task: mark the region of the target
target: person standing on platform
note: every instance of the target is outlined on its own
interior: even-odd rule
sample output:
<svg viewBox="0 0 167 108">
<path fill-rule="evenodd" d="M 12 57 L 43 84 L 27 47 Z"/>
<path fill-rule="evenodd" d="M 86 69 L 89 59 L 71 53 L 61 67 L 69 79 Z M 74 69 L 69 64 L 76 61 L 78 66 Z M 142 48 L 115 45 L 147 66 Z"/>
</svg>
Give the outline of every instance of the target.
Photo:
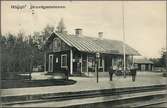
<svg viewBox="0 0 167 108">
<path fill-rule="evenodd" d="M 69 69 L 67 65 L 65 72 L 65 80 L 68 80 L 69 78 Z"/>
<path fill-rule="evenodd" d="M 132 81 L 134 82 L 136 78 L 136 71 L 137 69 L 132 65 L 130 70 L 132 77 Z"/>
<path fill-rule="evenodd" d="M 114 71 L 112 65 L 111 67 L 110 65 L 109 70 L 110 81 L 112 81 L 112 76 L 113 78 Z"/>
</svg>

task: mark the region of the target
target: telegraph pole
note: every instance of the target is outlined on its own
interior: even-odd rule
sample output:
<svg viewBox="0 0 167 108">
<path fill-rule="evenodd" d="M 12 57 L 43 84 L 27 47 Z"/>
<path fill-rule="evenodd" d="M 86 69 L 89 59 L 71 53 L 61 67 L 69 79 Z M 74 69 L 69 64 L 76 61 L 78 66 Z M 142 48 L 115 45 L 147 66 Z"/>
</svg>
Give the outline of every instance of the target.
<svg viewBox="0 0 167 108">
<path fill-rule="evenodd" d="M 166 75 L 167 73 L 167 34 L 166 37 L 166 50 L 165 55 L 166 67 Z M 167 1 L 166 2 L 167 4 Z"/>
<path fill-rule="evenodd" d="M 165 55 L 166 59 L 166 75 L 167 73 L 167 45 L 166 48 L 166 57 Z"/>
<path fill-rule="evenodd" d="M 124 79 L 126 76 L 126 56 L 125 43 L 125 25 L 124 18 L 125 20 L 124 15 L 124 1 L 122 1 L 122 19 L 123 17 L 122 22 L 122 28 L 123 42 L 123 62 L 124 70 L 123 68 Z"/>
<path fill-rule="evenodd" d="M 165 55 L 166 59 L 166 75 L 167 73 L 167 34 L 166 37 L 166 57 Z M 166 2 L 167 4 L 167 1 Z M 167 15 L 166 14 L 166 16 L 167 16 Z"/>
</svg>

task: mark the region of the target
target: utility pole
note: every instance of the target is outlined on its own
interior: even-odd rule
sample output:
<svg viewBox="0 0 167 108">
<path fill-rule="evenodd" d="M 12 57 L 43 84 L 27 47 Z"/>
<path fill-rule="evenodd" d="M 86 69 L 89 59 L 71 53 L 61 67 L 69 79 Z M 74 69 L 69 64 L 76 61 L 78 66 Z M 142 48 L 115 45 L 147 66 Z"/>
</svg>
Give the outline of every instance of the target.
<svg viewBox="0 0 167 108">
<path fill-rule="evenodd" d="M 165 55 L 166 59 L 166 75 L 167 73 L 167 47 L 166 50 L 166 57 Z"/>
<path fill-rule="evenodd" d="M 166 56 L 165 55 L 166 61 L 165 59 L 166 62 L 166 75 L 167 73 L 167 34 L 166 37 L 166 54 L 165 52 Z M 167 4 L 167 1 L 166 2 Z"/>
<path fill-rule="evenodd" d="M 124 18 L 125 20 L 124 15 L 124 1 L 122 1 L 122 19 L 123 17 L 122 22 L 122 28 L 123 42 L 123 60 L 124 64 L 123 62 L 124 70 L 123 68 L 124 79 L 126 76 L 126 56 L 125 52 L 126 54 L 125 47 L 125 25 Z"/>
<path fill-rule="evenodd" d="M 167 34 L 166 37 L 166 50 L 165 55 L 166 67 L 166 75 L 167 73 Z M 167 1 L 166 2 L 167 4 Z"/>
</svg>

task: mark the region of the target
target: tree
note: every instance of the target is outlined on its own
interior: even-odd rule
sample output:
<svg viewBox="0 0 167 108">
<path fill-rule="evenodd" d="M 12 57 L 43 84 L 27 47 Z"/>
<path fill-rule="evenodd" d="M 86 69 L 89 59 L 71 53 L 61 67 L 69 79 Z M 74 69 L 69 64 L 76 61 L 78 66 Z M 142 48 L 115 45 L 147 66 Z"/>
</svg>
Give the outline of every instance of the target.
<svg viewBox="0 0 167 108">
<path fill-rule="evenodd" d="M 7 53 L 6 47 L 7 45 L 7 38 L 4 36 L 0 35 L 0 50 L 1 62 L 0 60 L 1 64 L 0 62 L 1 71 L 2 72 L 1 75 L 2 76 L 6 75 L 4 73 L 4 70 L 6 73 L 7 69 L 7 59 L 6 61 Z"/>
<path fill-rule="evenodd" d="M 165 49 L 162 48 L 161 51 L 161 57 L 159 58 L 153 58 L 149 60 L 153 61 L 155 67 L 164 67 L 165 69 L 166 63 L 166 53 Z"/>
<path fill-rule="evenodd" d="M 19 33 L 17 35 L 18 38 L 17 39 L 18 41 L 23 42 L 23 38 L 25 35 L 23 31 L 19 31 Z"/>
<path fill-rule="evenodd" d="M 0 36 L 0 46 L 3 48 L 6 44 L 6 37 L 1 35 Z"/>
<path fill-rule="evenodd" d="M 3 74 L 2 76 L 8 78 L 8 76 L 12 74 L 16 75 L 20 73 L 24 73 L 31 72 L 32 66 L 34 66 L 43 65 L 44 61 L 44 50 L 39 49 L 39 46 L 43 46 L 44 42 L 54 31 L 54 27 L 50 25 L 48 25 L 41 31 L 43 32 L 34 32 L 32 36 L 31 35 L 27 36 L 21 31 L 16 35 L 14 35 L 10 33 L 4 36 L 1 35 L 0 38 L 0 43 L 1 49 L 0 53 L 2 57 L 1 58 L 1 70 Z M 61 20 L 58 28 L 60 31 L 64 31 L 65 30 L 65 26 L 64 25 L 63 20 Z M 23 38 L 28 37 L 25 39 Z"/>
<path fill-rule="evenodd" d="M 161 56 L 159 60 L 161 64 L 162 67 L 165 67 L 166 65 L 166 52 L 164 48 L 163 48 L 161 52 Z"/>
<path fill-rule="evenodd" d="M 57 27 L 57 32 L 63 33 L 64 32 L 66 28 L 64 24 L 63 18 L 62 17 Z"/>
<path fill-rule="evenodd" d="M 53 33 L 55 28 L 53 27 L 55 26 L 48 25 L 43 29 L 42 34 L 44 42 L 51 34 L 52 33 Z"/>
<path fill-rule="evenodd" d="M 8 36 L 7 41 L 8 47 L 14 47 L 16 39 L 15 36 L 9 33 Z"/>
<path fill-rule="evenodd" d="M 16 41 L 16 37 L 13 35 L 9 33 L 7 39 L 7 47 L 5 49 L 5 55 L 6 53 L 5 58 L 6 56 L 6 61 L 7 63 L 6 64 L 7 72 L 11 72 L 16 70 L 13 70 L 15 57 L 14 51 L 15 52 Z"/>
</svg>

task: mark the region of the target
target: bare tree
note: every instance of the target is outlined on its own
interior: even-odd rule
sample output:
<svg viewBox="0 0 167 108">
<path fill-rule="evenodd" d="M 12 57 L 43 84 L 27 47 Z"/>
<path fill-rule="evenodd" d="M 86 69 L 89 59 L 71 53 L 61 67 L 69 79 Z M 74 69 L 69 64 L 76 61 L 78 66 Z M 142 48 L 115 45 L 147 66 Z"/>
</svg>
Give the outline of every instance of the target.
<svg viewBox="0 0 167 108">
<path fill-rule="evenodd" d="M 51 34 L 52 33 L 53 33 L 55 28 L 53 27 L 55 26 L 47 25 L 42 31 L 43 40 L 45 41 Z"/>
<path fill-rule="evenodd" d="M 64 31 L 65 33 L 66 26 L 65 28 L 64 22 L 62 17 L 57 27 L 57 32 L 63 33 Z"/>
</svg>

